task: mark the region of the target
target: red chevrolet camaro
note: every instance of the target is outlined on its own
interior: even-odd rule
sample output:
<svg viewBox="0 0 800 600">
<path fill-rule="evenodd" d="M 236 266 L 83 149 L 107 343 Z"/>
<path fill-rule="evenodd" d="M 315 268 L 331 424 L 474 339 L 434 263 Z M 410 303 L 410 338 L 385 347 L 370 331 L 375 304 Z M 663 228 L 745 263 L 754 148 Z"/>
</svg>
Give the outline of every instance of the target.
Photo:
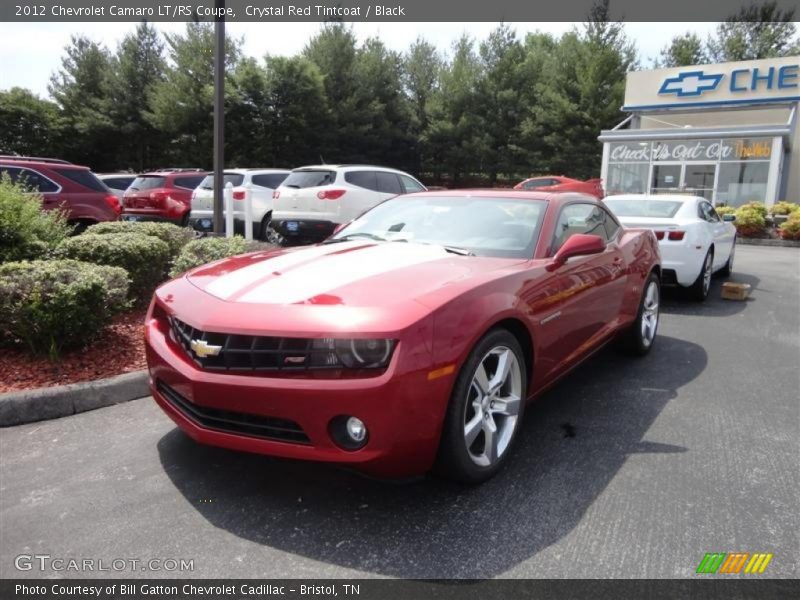
<svg viewBox="0 0 800 600">
<path fill-rule="evenodd" d="M 152 393 L 159 406 L 189 435 L 200 443 L 277 456 L 340 463 L 383 477 L 407 477 L 438 467 L 441 473 L 464 482 L 481 482 L 496 473 L 509 454 L 527 403 L 608 342 L 616 339 L 635 354 L 646 354 L 653 345 L 659 318 L 660 260 L 657 240 L 650 230 L 623 229 L 602 204 L 589 195 L 485 190 L 416 193 L 385 201 L 316 246 L 251 253 L 203 266 L 158 288 L 146 322 L 146 344 Z"/>
</svg>

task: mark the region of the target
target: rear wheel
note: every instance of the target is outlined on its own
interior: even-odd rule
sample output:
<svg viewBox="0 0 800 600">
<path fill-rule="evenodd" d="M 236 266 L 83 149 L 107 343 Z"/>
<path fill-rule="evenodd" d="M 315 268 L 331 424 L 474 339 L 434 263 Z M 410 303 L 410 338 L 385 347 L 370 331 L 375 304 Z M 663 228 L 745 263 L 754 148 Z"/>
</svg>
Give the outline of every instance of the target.
<svg viewBox="0 0 800 600">
<path fill-rule="evenodd" d="M 733 268 L 734 258 L 736 246 L 736 238 L 734 237 L 729 257 L 724 267 L 721 269 L 720 274 L 725 277 L 729 277 L 733 272 Z"/>
<path fill-rule="evenodd" d="M 440 474 L 448 478 L 467 483 L 480 483 L 495 475 L 502 467 L 508 456 L 522 417 L 527 386 L 527 375 L 522 350 L 516 338 L 506 329 L 495 329 L 486 334 L 475 346 L 461 371 L 454 387 L 444 424 L 437 465 Z"/>
<path fill-rule="evenodd" d="M 658 276 L 651 272 L 644 287 L 636 319 L 621 340 L 623 348 L 630 354 L 641 356 L 646 355 L 651 349 L 655 340 L 659 321 L 660 283 Z"/>
<path fill-rule="evenodd" d="M 261 222 L 259 231 L 258 235 L 259 239 L 265 242 L 270 242 L 270 232 L 271 212 L 268 212 L 263 218 Z"/>
<path fill-rule="evenodd" d="M 710 249 L 706 255 L 700 272 L 697 278 L 693 284 L 689 289 L 689 293 L 693 299 L 699 302 L 705 301 L 709 293 L 713 268 L 713 260 L 714 256 L 713 249 Z"/>
</svg>

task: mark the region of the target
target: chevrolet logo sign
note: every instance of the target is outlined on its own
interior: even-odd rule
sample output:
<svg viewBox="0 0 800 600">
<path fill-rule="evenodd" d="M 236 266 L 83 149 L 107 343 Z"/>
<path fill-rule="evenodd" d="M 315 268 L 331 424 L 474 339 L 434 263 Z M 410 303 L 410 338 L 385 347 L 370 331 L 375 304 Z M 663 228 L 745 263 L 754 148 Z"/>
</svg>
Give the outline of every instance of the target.
<svg viewBox="0 0 800 600">
<path fill-rule="evenodd" d="M 723 78 L 723 74 L 715 74 L 707 75 L 702 71 L 691 71 L 689 72 L 681 72 L 678 76 L 665 79 L 658 93 L 661 94 L 674 94 L 680 97 L 695 97 L 699 96 L 705 92 L 715 90 Z"/>
<path fill-rule="evenodd" d="M 215 345 L 210 345 L 206 340 L 191 340 L 190 345 L 191 349 L 198 358 L 205 358 L 211 356 L 218 356 L 223 346 Z"/>
</svg>

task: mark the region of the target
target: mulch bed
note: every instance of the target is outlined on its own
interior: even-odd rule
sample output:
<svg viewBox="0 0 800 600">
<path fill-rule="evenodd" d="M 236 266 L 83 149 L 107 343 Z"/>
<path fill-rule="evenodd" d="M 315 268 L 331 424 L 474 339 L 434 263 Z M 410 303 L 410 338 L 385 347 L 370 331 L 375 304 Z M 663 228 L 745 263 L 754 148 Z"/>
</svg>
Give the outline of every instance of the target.
<svg viewBox="0 0 800 600">
<path fill-rule="evenodd" d="M 64 354 L 58 363 L 52 363 L 46 358 L 33 358 L 28 354 L 18 349 L 6 348 L 0 353 L 0 393 L 54 386 L 104 378 L 146 368 L 143 338 L 143 326 L 147 308 L 141 308 L 119 316 L 104 331 L 99 338 L 83 349 Z"/>
</svg>

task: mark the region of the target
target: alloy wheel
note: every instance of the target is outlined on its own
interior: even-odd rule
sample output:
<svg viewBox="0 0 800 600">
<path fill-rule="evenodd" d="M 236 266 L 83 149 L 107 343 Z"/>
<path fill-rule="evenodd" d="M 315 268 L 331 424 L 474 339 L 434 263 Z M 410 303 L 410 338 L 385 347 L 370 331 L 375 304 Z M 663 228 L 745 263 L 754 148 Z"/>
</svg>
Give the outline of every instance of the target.
<svg viewBox="0 0 800 600">
<path fill-rule="evenodd" d="M 658 286 L 655 281 L 650 281 L 646 290 L 643 301 L 641 323 L 641 328 L 642 342 L 646 347 L 650 346 L 655 338 L 659 316 L 659 304 L 660 294 Z"/>
<path fill-rule="evenodd" d="M 522 397 L 522 376 L 520 364 L 515 353 L 507 346 L 497 346 L 489 351 L 480 361 L 474 373 L 467 392 L 468 396 L 464 418 L 464 439 L 470 459 L 478 466 L 487 467 L 496 463 L 508 449 L 517 425 Z"/>
<path fill-rule="evenodd" d="M 703 267 L 703 294 L 706 295 L 708 294 L 710 287 L 712 272 L 712 266 L 713 258 L 711 253 L 708 253 Z"/>
</svg>

